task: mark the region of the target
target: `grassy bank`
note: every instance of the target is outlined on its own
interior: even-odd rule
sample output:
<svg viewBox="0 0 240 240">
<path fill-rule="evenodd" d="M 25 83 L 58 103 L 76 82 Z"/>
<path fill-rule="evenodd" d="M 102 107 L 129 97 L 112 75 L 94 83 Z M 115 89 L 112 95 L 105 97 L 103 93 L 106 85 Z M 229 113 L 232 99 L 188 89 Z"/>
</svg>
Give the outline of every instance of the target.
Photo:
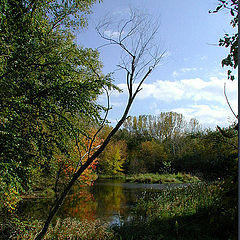
<svg viewBox="0 0 240 240">
<path fill-rule="evenodd" d="M 57 219 L 55 224 L 51 224 L 43 240 L 50 240 L 57 239 L 61 240 L 65 239 L 70 240 L 111 240 L 115 239 L 113 231 L 108 228 L 107 224 L 104 224 L 97 220 L 85 220 L 81 221 L 77 219 L 71 218 L 64 219 Z M 23 239 L 33 239 L 36 235 L 41 229 L 43 223 L 41 221 L 37 220 L 22 221 L 15 219 L 8 223 L 0 224 L 0 239 L 22 240 Z"/>
<path fill-rule="evenodd" d="M 134 210 L 134 217 L 131 222 L 125 222 L 120 226 L 115 226 L 114 230 L 119 239 L 130 239 L 154 239 L 173 240 L 177 239 L 190 240 L 218 240 L 235 239 L 236 233 L 233 226 L 234 224 L 233 220 L 229 217 L 228 213 L 221 208 L 221 183 L 211 184 L 196 183 L 184 187 L 169 189 L 164 189 L 160 194 L 146 194 L 140 198 Z"/>
<path fill-rule="evenodd" d="M 136 216 L 144 216 L 147 218 L 145 220 L 156 218 L 163 219 L 170 218 L 178 216 L 187 216 L 192 215 L 196 213 L 201 209 L 210 207 L 214 205 L 219 199 L 219 194 L 220 184 L 214 184 L 196 183 L 186 186 L 182 186 L 180 187 L 163 189 L 160 193 L 154 194 L 146 194 L 139 199 L 134 211 Z"/>
<path fill-rule="evenodd" d="M 130 182 L 147 183 L 192 183 L 201 181 L 195 176 L 191 176 L 190 174 L 181 173 L 173 174 L 155 174 L 149 173 L 147 174 L 141 174 L 126 176 L 126 181 Z"/>
<path fill-rule="evenodd" d="M 183 173 L 171 174 L 161 174 L 145 173 L 147 174 L 143 174 L 125 175 L 123 174 L 119 175 L 99 175 L 98 178 L 101 179 L 117 179 L 122 180 L 127 182 L 146 183 L 193 183 L 200 182 L 200 180 L 198 177 L 190 175 L 190 174 Z"/>
<path fill-rule="evenodd" d="M 99 174 L 98 177 L 98 179 L 108 179 L 121 180 L 125 181 L 126 179 L 126 175 L 122 174 L 115 175 L 105 174 Z"/>
</svg>

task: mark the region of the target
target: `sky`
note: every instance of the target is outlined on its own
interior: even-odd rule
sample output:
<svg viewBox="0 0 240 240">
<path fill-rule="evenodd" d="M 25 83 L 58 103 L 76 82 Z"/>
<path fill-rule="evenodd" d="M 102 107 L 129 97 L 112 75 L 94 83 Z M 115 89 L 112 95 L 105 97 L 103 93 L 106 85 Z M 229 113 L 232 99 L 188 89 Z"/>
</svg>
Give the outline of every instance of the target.
<svg viewBox="0 0 240 240">
<path fill-rule="evenodd" d="M 95 27 L 105 15 L 111 15 L 113 19 L 122 19 L 126 17 L 130 8 L 135 8 L 142 12 L 146 13 L 159 22 L 159 30 L 156 36 L 156 42 L 165 54 L 161 61 L 147 79 L 143 85 L 142 91 L 138 94 L 130 110 L 129 115 L 133 116 L 146 115 L 156 115 L 162 112 L 167 112 L 172 111 L 183 114 L 186 119 L 196 118 L 204 128 L 215 128 L 217 124 L 223 127 L 231 124 L 235 119 L 228 105 L 224 95 L 224 84 L 226 84 L 226 91 L 230 104 L 237 115 L 237 80 L 233 81 L 227 80 L 227 68 L 222 68 L 221 61 L 227 54 L 229 50 L 218 46 L 218 41 L 226 33 L 232 33 L 233 29 L 230 25 L 230 15 L 226 10 L 216 14 L 209 14 L 209 10 L 214 10 L 217 5 L 217 0 L 123 0 L 116 1 L 109 0 L 105 0 L 101 3 L 95 4 L 92 9 L 93 13 L 88 18 L 89 23 L 87 28 L 77 33 L 76 41 L 79 45 L 96 49 L 106 43 L 96 32 Z M 114 83 L 124 90 L 120 93 L 116 92 L 110 92 L 110 104 L 112 108 L 109 113 L 108 119 L 113 125 L 121 117 L 127 102 L 127 96 L 126 76 L 124 71 L 118 71 L 116 65 L 120 63 L 121 57 L 121 49 L 111 45 L 99 48 L 100 58 L 104 65 L 103 70 L 104 73 L 113 72 Z M 117 34 L 118 29 L 108 28 L 106 34 Z M 106 104 L 106 96 L 102 96 L 98 99 L 101 104 Z"/>
</svg>

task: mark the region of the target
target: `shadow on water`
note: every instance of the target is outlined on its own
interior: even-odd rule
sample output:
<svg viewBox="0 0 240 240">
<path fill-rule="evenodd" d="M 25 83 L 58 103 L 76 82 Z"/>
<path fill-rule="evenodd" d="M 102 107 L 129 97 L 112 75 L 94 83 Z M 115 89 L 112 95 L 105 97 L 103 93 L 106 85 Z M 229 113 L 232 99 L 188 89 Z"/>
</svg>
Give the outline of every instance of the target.
<svg viewBox="0 0 240 240">
<path fill-rule="evenodd" d="M 61 218 L 72 217 L 80 219 L 86 219 L 91 220 L 98 219 L 107 222 L 111 225 L 120 225 L 121 221 L 127 221 L 131 219 L 133 214 L 131 211 L 137 200 L 139 198 L 144 194 L 149 193 L 155 194 L 168 187 L 179 187 L 179 184 L 173 184 L 169 185 L 163 184 L 152 184 L 130 183 L 125 183 L 118 180 L 99 180 L 91 187 L 83 187 L 75 186 L 72 194 L 70 194 L 67 198 L 56 216 Z M 53 199 L 43 198 L 45 199 L 25 199 L 19 207 L 18 212 L 23 218 L 28 219 L 30 218 L 45 219 L 50 209 L 51 204 L 53 203 Z"/>
</svg>

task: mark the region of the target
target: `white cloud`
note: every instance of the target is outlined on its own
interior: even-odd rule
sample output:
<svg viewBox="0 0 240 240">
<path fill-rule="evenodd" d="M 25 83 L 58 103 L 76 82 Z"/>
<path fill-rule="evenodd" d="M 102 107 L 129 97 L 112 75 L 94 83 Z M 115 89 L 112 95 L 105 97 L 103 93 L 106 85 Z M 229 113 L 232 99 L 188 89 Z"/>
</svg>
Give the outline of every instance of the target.
<svg viewBox="0 0 240 240">
<path fill-rule="evenodd" d="M 173 77 L 176 77 L 180 74 L 176 71 L 174 71 L 172 74 Z"/>
<path fill-rule="evenodd" d="M 225 72 L 218 72 L 219 76 L 226 77 L 227 77 L 227 73 Z"/>
<path fill-rule="evenodd" d="M 118 38 L 120 34 L 120 32 L 117 31 L 107 30 L 105 32 L 104 30 L 104 35 L 105 35 L 110 38 Z M 125 33 L 123 32 L 121 33 L 123 34 Z"/>
<path fill-rule="evenodd" d="M 172 111 L 179 112 L 177 113 L 182 113 L 188 120 L 192 118 L 194 118 L 198 119 L 200 123 L 204 124 L 205 126 L 209 126 L 216 127 L 216 125 L 224 126 L 228 126 L 229 122 L 234 120 L 234 116 L 231 113 L 229 109 L 215 105 L 206 105 L 203 104 L 199 105 L 190 105 L 185 107 L 172 109 Z"/>
<path fill-rule="evenodd" d="M 112 12 L 112 15 L 122 17 L 122 16 L 127 14 L 128 16 L 130 14 L 130 10 L 132 10 L 128 7 L 129 8 L 123 8 L 117 9 Z"/>
<path fill-rule="evenodd" d="M 158 100 L 161 100 L 166 102 L 170 102 L 174 100 L 180 100 L 197 101 L 195 102 L 204 101 L 214 101 L 220 104 L 225 105 L 226 103 L 223 92 L 224 80 L 220 79 L 216 77 L 211 77 L 209 81 L 205 81 L 199 78 L 191 79 L 183 79 L 179 81 L 165 81 L 159 80 L 150 84 L 143 84 L 143 89 L 139 96 L 139 98 L 143 99 L 147 98 L 152 97 Z M 230 94 L 229 97 L 234 98 L 234 95 L 236 95 L 236 85 L 228 83 L 227 86 L 227 92 Z"/>
<path fill-rule="evenodd" d="M 184 67 L 186 68 L 182 68 L 178 71 L 175 70 L 172 74 L 173 77 L 177 77 L 178 76 L 181 74 L 189 73 L 190 72 L 194 72 L 199 71 L 204 69 L 200 67 L 199 68 L 195 67 L 190 67 L 192 68 L 188 67 Z"/>
<path fill-rule="evenodd" d="M 192 71 L 196 71 L 199 69 L 195 67 L 191 67 L 193 68 L 181 68 L 180 70 L 184 73 Z"/>
<path fill-rule="evenodd" d="M 237 114 L 237 81 L 231 81 L 224 78 L 211 77 L 207 80 L 200 78 L 183 79 L 178 81 L 168 81 L 158 80 L 151 83 L 144 83 L 142 86 L 142 90 L 137 96 L 134 105 L 145 104 L 149 104 L 149 109 L 156 114 L 165 111 L 175 111 L 183 114 L 187 119 L 193 118 L 197 119 L 206 126 L 214 127 L 218 124 L 222 126 L 225 126 L 229 124 L 228 118 L 234 120 L 234 116 L 231 112 L 224 95 L 224 84 L 226 81 L 226 92 L 232 108 Z M 123 89 L 123 93 L 112 93 L 111 96 L 115 103 L 114 105 L 118 107 L 120 106 L 120 102 L 125 102 L 127 95 L 127 88 L 126 84 L 118 84 L 119 88 Z M 136 83 L 133 87 L 136 88 Z"/>
<path fill-rule="evenodd" d="M 160 100 L 165 102 L 180 101 L 186 101 L 195 102 L 200 104 L 201 101 L 210 102 L 214 102 L 221 105 L 226 106 L 226 100 L 223 92 L 224 86 L 224 79 L 220 79 L 216 77 L 211 77 L 207 82 L 200 78 L 188 79 L 184 79 L 177 81 L 168 81 L 158 80 L 152 83 L 144 83 L 142 86 L 142 91 L 139 93 L 138 98 L 143 100 L 148 98 L 152 98 L 156 100 Z M 235 102 L 237 97 L 237 86 L 236 88 L 237 81 L 232 82 L 228 81 L 226 89 L 227 89 L 228 98 L 233 102 Z M 127 90 L 126 84 L 118 84 L 118 86 L 126 92 Z M 115 93 L 114 96 L 119 96 L 119 93 Z M 134 86 L 136 89 L 136 84 Z"/>
<path fill-rule="evenodd" d="M 203 61 L 207 59 L 209 57 L 205 56 L 201 56 L 200 59 L 201 60 Z"/>
</svg>

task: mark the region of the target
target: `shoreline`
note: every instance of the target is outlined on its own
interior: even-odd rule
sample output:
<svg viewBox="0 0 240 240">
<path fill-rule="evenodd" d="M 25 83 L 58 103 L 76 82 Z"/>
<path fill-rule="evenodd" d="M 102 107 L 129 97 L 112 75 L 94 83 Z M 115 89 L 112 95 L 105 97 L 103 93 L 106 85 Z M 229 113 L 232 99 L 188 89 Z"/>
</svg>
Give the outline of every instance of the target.
<svg viewBox="0 0 240 240">
<path fill-rule="evenodd" d="M 151 184 L 157 183 L 158 184 L 163 184 L 182 183 L 192 183 L 201 182 L 202 180 L 197 177 L 190 174 L 183 173 L 171 174 L 162 174 L 144 173 L 146 174 L 142 174 L 124 175 L 125 174 L 117 175 L 108 175 L 100 174 L 98 175 L 98 179 L 120 180 L 124 180 L 124 182 L 140 183 Z"/>
</svg>

